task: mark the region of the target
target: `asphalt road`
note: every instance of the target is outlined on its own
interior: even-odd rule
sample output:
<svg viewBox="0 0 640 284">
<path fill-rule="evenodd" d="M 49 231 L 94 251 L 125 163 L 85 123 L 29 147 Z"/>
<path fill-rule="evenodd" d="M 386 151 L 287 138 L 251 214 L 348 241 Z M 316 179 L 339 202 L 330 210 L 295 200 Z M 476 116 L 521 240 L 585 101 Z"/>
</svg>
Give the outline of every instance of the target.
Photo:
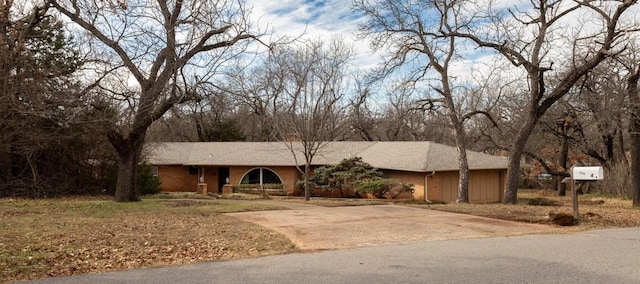
<svg viewBox="0 0 640 284">
<path fill-rule="evenodd" d="M 256 283 L 501 283 L 640 283 L 640 227 L 608 230 L 590 231 L 568 234 L 534 235 L 436 241 L 284 255 L 220 262 L 210 262 L 184 266 L 133 270 L 118 272 L 45 279 L 33 283 Z"/>
</svg>

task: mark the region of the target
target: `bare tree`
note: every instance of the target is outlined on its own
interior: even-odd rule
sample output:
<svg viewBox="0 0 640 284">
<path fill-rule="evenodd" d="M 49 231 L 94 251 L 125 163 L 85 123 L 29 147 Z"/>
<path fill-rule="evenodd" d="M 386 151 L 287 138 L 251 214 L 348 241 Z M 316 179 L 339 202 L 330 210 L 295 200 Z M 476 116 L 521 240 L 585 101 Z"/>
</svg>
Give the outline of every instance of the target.
<svg viewBox="0 0 640 284">
<path fill-rule="evenodd" d="M 205 87 L 198 91 L 207 93 L 199 95 L 197 100 L 190 101 L 172 109 L 163 117 L 150 126 L 147 136 L 147 140 L 152 141 L 166 141 L 179 142 L 183 141 L 192 142 L 204 142 L 245 141 L 245 136 L 238 122 L 243 114 L 237 113 L 237 103 L 229 95 L 211 87 Z"/>
<path fill-rule="evenodd" d="M 624 13 L 637 2 L 632 0 L 595 2 L 591 1 L 570 1 L 532 0 L 531 5 L 521 12 L 516 8 L 506 10 L 490 6 L 482 13 L 475 16 L 485 24 L 474 26 L 467 26 L 465 30 L 459 30 L 449 35 L 471 40 L 480 47 L 492 49 L 501 55 L 515 66 L 523 69 L 528 78 L 528 100 L 525 112 L 526 116 L 515 135 L 509 150 L 509 167 L 503 203 L 516 203 L 520 174 L 520 162 L 528 139 L 541 118 L 551 106 L 569 92 L 580 79 L 604 60 L 622 50 L 624 46 L 618 46 L 623 40 L 625 33 L 635 30 L 633 23 L 622 27 L 619 26 Z M 579 13 L 586 17 L 590 17 L 590 23 L 594 23 L 596 19 L 602 25 L 597 27 L 589 26 L 589 29 L 573 30 L 567 24 L 569 17 Z M 546 79 L 549 72 L 553 73 L 555 77 L 552 84 Z M 568 49 L 572 54 L 565 54 Z"/>
<path fill-rule="evenodd" d="M 283 60 L 281 66 L 287 68 L 282 70 L 284 82 L 280 101 L 276 103 L 279 108 L 274 119 L 279 139 L 285 142 L 297 163 L 301 155 L 304 165 L 297 168 L 304 179 L 305 200 L 309 200 L 311 191 L 309 180 L 311 172 L 311 165 L 315 156 L 328 142 L 338 137 L 343 129 L 343 113 L 345 108 L 342 102 L 344 93 L 346 72 L 349 62 L 352 57 L 352 51 L 340 40 L 335 40 L 327 44 L 320 42 L 311 42 L 297 49 L 283 50 L 278 60 Z"/>
<path fill-rule="evenodd" d="M 626 68 L 618 62 L 622 59 L 619 55 L 615 60 L 606 60 L 583 77 L 574 89 L 575 95 L 570 95 L 566 101 L 570 104 L 565 112 L 572 115 L 569 126 L 576 132 L 575 143 L 582 152 L 596 160 L 608 170 L 614 165 L 620 162 L 626 163 L 623 134 L 625 133 L 623 124 L 626 119 L 623 115 L 629 111 L 627 107 L 628 97 L 626 93 Z"/>
<path fill-rule="evenodd" d="M 469 170 L 466 151 L 467 147 L 466 132 L 464 128 L 465 115 L 454 100 L 455 92 L 455 81 L 451 73 L 450 68 L 457 55 L 457 38 L 449 35 L 457 33 L 459 28 L 468 24 L 462 11 L 463 7 L 456 1 L 437 0 L 417 2 L 413 1 L 397 1 L 389 0 L 377 1 L 357 0 L 353 2 L 354 9 L 366 15 L 367 20 L 359 27 L 359 35 L 371 39 L 372 46 L 377 50 L 384 49 L 390 50 L 391 55 L 383 64 L 380 76 L 387 77 L 395 71 L 404 71 L 409 70 L 405 84 L 418 85 L 423 81 L 428 81 L 429 89 L 434 90 L 436 94 L 421 96 L 422 109 L 433 110 L 439 106 L 444 106 L 445 112 L 451 126 L 455 131 L 455 144 L 458 150 L 459 176 L 458 192 L 456 202 L 468 203 L 469 199 L 468 189 L 469 183 Z"/>
<path fill-rule="evenodd" d="M 370 107 L 368 103 L 371 100 L 371 91 L 362 78 L 357 78 L 353 80 L 355 84 L 355 95 L 350 99 L 349 108 L 348 110 L 348 132 L 345 133 L 348 136 L 347 139 L 351 138 L 356 140 L 373 141 L 379 140 L 375 132 L 376 118 L 375 113 Z M 352 137 L 349 137 L 346 133 L 350 133 Z"/>
<path fill-rule="evenodd" d="M 120 120 L 112 122 L 107 137 L 119 155 L 118 176 L 115 197 L 116 201 L 139 201 L 135 180 L 137 168 L 148 127 L 175 105 L 195 98 L 195 89 L 217 73 L 216 69 L 231 56 L 238 54 L 232 47 L 242 42 L 248 42 L 256 39 L 256 35 L 249 32 L 250 25 L 247 21 L 247 12 L 242 1 L 225 0 L 212 3 L 192 0 L 178 1 L 159 0 L 150 2 L 137 0 L 126 1 L 50 0 L 51 5 L 91 36 L 86 43 L 94 57 L 99 57 L 95 64 L 99 80 L 94 84 L 101 95 L 94 105 L 100 109 L 110 109 L 120 114 Z"/>
<path fill-rule="evenodd" d="M 248 141 L 278 141 L 274 120 L 280 107 L 287 81 L 288 71 L 287 61 L 282 58 L 283 54 L 281 52 L 285 47 L 280 49 L 276 49 L 265 58 L 259 58 L 258 61 L 249 68 L 238 68 L 229 73 L 230 75 L 225 78 L 225 82 L 220 87 L 224 94 L 228 94 L 230 98 L 237 104 L 238 109 L 238 113 L 246 123 L 243 123 L 242 128 Z"/>
<path fill-rule="evenodd" d="M 628 77 L 626 86 L 627 92 L 631 106 L 629 130 L 631 141 L 630 145 L 631 165 L 631 184 L 633 195 L 633 207 L 640 207 L 640 94 L 638 88 L 638 83 L 640 79 L 640 64 L 635 63 L 637 66 L 633 69 L 628 70 L 630 74 Z"/>
<path fill-rule="evenodd" d="M 363 81 L 357 80 L 357 92 L 350 100 L 348 117 L 349 131 L 345 139 L 350 140 L 379 141 L 416 141 L 428 139 L 442 143 L 445 142 L 442 138 L 449 129 L 442 129 L 449 126 L 444 117 L 439 114 L 434 115 L 430 112 L 426 112 L 416 108 L 416 93 L 410 88 L 403 88 L 403 86 L 395 86 L 378 90 L 372 86 L 363 87 Z"/>
</svg>

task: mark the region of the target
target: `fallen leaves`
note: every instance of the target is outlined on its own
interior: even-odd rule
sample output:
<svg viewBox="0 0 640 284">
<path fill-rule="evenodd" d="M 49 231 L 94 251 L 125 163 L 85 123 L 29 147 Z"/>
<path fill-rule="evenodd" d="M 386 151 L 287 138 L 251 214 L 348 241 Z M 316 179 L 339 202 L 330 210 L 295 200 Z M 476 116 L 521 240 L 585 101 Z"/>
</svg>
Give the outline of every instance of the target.
<svg viewBox="0 0 640 284">
<path fill-rule="evenodd" d="M 535 204 L 533 207 L 528 204 L 530 200 L 540 200 L 539 193 L 523 190 L 519 195 L 519 204 L 514 205 L 494 204 L 455 204 L 457 203 L 446 204 L 428 205 L 429 208 L 440 210 L 474 215 L 514 221 L 549 224 L 550 222 L 549 214 L 551 211 L 572 214 L 572 204 L 571 197 L 567 196 L 557 196 L 545 195 L 544 199 L 548 200 L 556 205 L 552 208 L 545 206 L 536 206 L 540 202 L 531 202 Z M 579 212 L 582 218 L 574 229 L 582 230 L 599 228 L 632 227 L 640 226 L 640 209 L 632 208 L 630 200 L 611 199 L 595 196 L 579 196 Z"/>
<path fill-rule="evenodd" d="M 197 210 L 167 206 L 145 206 L 139 210 L 132 209 L 106 217 L 103 213 L 93 212 L 87 204 L 73 204 L 59 211 L 61 205 L 54 202 L 46 205 L 54 207 L 25 213 L 15 208 L 9 208 L 16 214 L 0 219 L 0 228 L 11 228 L 0 234 L 0 282 L 18 280 L 145 267 L 171 265 L 285 253 L 294 250 L 293 244 L 283 236 L 260 227 L 219 213 L 213 204 L 197 204 Z M 79 200 L 71 202 L 91 203 L 97 201 L 87 200 Z M 35 200 L 34 206 L 43 206 Z"/>
</svg>

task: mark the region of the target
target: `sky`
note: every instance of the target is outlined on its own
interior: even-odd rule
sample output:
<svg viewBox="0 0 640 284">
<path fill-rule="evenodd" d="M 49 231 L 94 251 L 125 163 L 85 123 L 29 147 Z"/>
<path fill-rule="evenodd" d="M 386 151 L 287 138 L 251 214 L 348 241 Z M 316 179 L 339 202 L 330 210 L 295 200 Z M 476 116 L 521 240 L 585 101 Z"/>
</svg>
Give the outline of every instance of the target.
<svg viewBox="0 0 640 284">
<path fill-rule="evenodd" d="M 273 31 L 273 38 L 284 36 L 292 38 L 299 37 L 303 39 L 321 39 L 327 41 L 335 37 L 341 37 L 347 43 L 353 47 L 356 55 L 353 63 L 361 69 L 373 68 L 378 61 L 381 55 L 376 55 L 371 51 L 367 40 L 355 40 L 353 34 L 362 18 L 351 10 L 350 1 L 340 0 L 327 0 L 323 1 L 311 0 L 281 0 L 277 2 L 258 0 L 248 0 L 247 5 L 252 7 L 252 19 L 261 30 L 267 28 L 269 32 Z"/>
<path fill-rule="evenodd" d="M 346 42 L 352 45 L 357 54 L 354 63 L 357 68 L 363 70 L 373 67 L 382 60 L 383 52 L 373 53 L 370 48 L 368 40 L 355 39 L 353 33 L 364 18 L 352 11 L 350 0 L 282 0 L 276 1 L 248 0 L 247 5 L 252 8 L 252 18 L 258 27 L 274 32 L 274 38 L 281 36 L 296 37 L 301 36 L 305 39 L 319 39 L 328 40 L 336 36 L 342 37 Z M 456 62 L 451 68 L 454 73 L 460 74 L 472 69 L 484 68 L 483 65 L 493 65 L 495 58 L 489 52 L 477 53 L 478 49 L 472 49 L 476 54 L 465 54 L 466 59 Z M 524 12 L 530 9 L 531 2 L 524 0 L 495 0 L 491 2 L 497 7 L 502 8 L 519 6 L 515 11 Z M 567 21 L 574 22 L 575 26 L 586 26 L 584 22 L 579 22 L 573 17 L 581 14 L 572 13 L 570 17 L 563 18 Z M 630 16 L 634 18 L 640 7 L 634 7 L 635 12 Z M 568 0 L 566 6 L 576 4 Z"/>
<path fill-rule="evenodd" d="M 254 0 L 245 0 L 246 6 L 251 9 L 250 16 L 252 21 L 260 30 L 269 34 L 272 39 L 283 37 L 307 39 L 318 39 L 327 42 L 334 37 L 341 37 L 348 44 L 352 46 L 356 54 L 352 64 L 363 73 L 381 63 L 384 51 L 374 53 L 369 47 L 369 39 L 356 39 L 354 33 L 365 18 L 351 10 L 351 0 L 282 0 L 276 1 Z M 494 65 L 498 60 L 492 55 L 494 52 L 473 48 L 469 48 L 467 52 L 460 54 L 463 58 L 457 58 L 450 68 L 450 74 L 463 81 L 467 81 L 476 75 L 471 72 L 486 73 L 496 69 Z M 525 12 L 530 4 L 529 0 L 492 0 L 496 7 L 509 7 L 518 6 L 520 12 Z M 635 13 L 629 17 L 637 17 L 640 5 L 636 5 Z M 582 22 L 576 22 L 578 26 L 589 26 Z M 561 58 L 561 56 L 547 56 L 547 58 Z M 574 3 L 568 0 L 564 3 Z"/>
<path fill-rule="evenodd" d="M 251 13 L 252 20 L 261 30 L 266 28 L 269 32 L 273 32 L 273 38 L 284 36 L 292 38 L 297 37 L 304 39 L 320 39 L 327 41 L 334 37 L 340 37 L 354 48 L 355 56 L 352 64 L 359 73 L 364 73 L 382 63 L 382 58 L 385 54 L 383 50 L 375 52 L 370 48 L 370 43 L 368 39 L 356 39 L 354 33 L 359 25 L 365 18 L 351 10 L 351 0 L 281 0 L 277 2 L 258 0 L 247 0 L 247 6 L 252 8 Z M 492 68 L 495 59 L 488 53 L 474 55 L 473 61 L 467 59 L 453 63 L 450 70 L 460 77 L 466 77 L 470 80 L 475 74 L 471 73 L 486 68 Z M 498 0 L 495 5 L 511 5 L 522 0 Z"/>
</svg>

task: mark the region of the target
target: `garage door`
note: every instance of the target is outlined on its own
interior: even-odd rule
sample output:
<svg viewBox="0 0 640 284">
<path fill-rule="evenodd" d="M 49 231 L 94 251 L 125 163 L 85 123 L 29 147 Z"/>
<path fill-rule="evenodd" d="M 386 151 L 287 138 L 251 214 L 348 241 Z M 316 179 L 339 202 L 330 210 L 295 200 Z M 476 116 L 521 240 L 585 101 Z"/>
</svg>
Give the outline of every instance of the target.
<svg viewBox="0 0 640 284">
<path fill-rule="evenodd" d="M 457 173 L 454 174 L 450 173 L 444 173 L 441 178 L 441 201 L 447 203 L 455 202 L 457 195 L 457 191 L 459 179 Z"/>
<path fill-rule="evenodd" d="M 470 171 L 469 190 L 469 201 L 472 203 L 495 203 L 500 202 L 500 193 L 502 189 L 501 184 L 501 176 L 500 171 Z M 455 202 L 457 197 L 457 193 L 459 178 L 458 172 L 445 172 L 441 174 L 441 181 L 440 186 L 441 192 L 440 201 L 447 202 L 445 203 Z"/>
<path fill-rule="evenodd" d="M 469 190 L 469 198 L 471 203 L 493 203 L 500 202 L 500 190 L 501 192 L 500 183 L 500 172 L 496 171 L 473 171 L 470 173 Z"/>
</svg>

